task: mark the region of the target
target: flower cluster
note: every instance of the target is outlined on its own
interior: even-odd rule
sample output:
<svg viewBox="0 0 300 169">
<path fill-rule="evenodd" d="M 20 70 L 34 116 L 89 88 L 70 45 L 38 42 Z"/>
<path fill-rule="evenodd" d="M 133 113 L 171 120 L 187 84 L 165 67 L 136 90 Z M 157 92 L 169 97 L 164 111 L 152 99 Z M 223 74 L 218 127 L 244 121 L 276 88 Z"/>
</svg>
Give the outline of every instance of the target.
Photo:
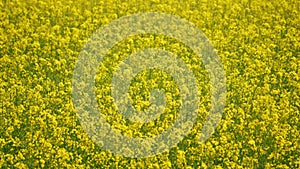
<svg viewBox="0 0 300 169">
<path fill-rule="evenodd" d="M 83 1 L 16 0 L 0 2 L 0 116 L 0 168 L 211 168 L 300 168 L 300 162 L 300 120 L 300 105 L 299 12 L 300 3 L 296 0 L 269 1 L 265 0 L 225 0 L 199 1 L 195 0 L 181 1 L 172 0 L 126 1 L 117 0 L 93 1 Z M 208 75 L 201 61 L 190 48 L 178 40 L 162 35 L 143 34 L 125 39 L 113 47 L 105 57 L 100 65 L 95 78 L 95 91 L 98 104 L 102 114 L 110 125 L 118 132 L 129 137 L 141 138 L 154 137 L 171 127 L 178 116 L 178 112 L 182 103 L 180 102 L 181 92 L 173 78 L 164 71 L 151 69 L 140 72 L 132 81 L 129 88 L 130 100 L 135 109 L 145 111 L 150 107 L 150 95 L 152 89 L 161 89 L 166 95 L 166 107 L 160 117 L 151 122 L 144 124 L 128 120 L 117 111 L 111 96 L 110 85 L 113 73 L 121 62 L 130 54 L 146 48 L 157 48 L 169 51 L 179 56 L 194 73 L 201 96 L 197 121 L 186 137 L 175 147 L 161 154 L 145 158 L 127 158 L 102 149 L 101 145 L 94 143 L 82 127 L 76 113 L 72 99 L 72 81 L 75 64 L 79 54 L 87 41 L 93 33 L 113 20 L 139 12 L 162 12 L 182 17 L 195 25 L 206 34 L 221 58 L 226 74 L 227 98 L 222 120 L 211 137 L 203 143 L 199 142 L 202 127 L 211 106 L 211 92 Z"/>
</svg>

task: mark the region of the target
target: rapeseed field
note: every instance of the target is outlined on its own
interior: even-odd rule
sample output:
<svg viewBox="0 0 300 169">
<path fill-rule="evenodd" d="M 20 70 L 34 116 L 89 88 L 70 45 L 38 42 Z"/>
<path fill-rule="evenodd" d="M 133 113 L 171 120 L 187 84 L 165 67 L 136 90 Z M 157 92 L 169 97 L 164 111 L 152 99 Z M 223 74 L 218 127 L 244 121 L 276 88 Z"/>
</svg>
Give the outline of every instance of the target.
<svg viewBox="0 0 300 169">
<path fill-rule="evenodd" d="M 183 168 L 300 168 L 300 59 L 299 54 L 300 2 L 296 0 L 191 0 L 184 1 L 168 0 L 131 1 L 125 0 L 89 0 L 67 1 L 51 0 L 1 0 L 0 5 L 0 127 L 0 168 Z M 147 157 L 133 158 L 109 151 L 87 133 L 83 124 L 86 119 L 95 122 L 84 115 L 81 121 L 76 110 L 89 110 L 85 107 L 75 107 L 74 102 L 74 71 L 79 57 L 86 49 L 86 45 L 95 32 L 113 21 L 123 17 L 145 12 L 152 12 L 168 14 L 182 18 L 193 24 L 204 33 L 222 62 L 226 79 L 226 98 L 220 120 L 211 136 L 204 141 L 200 141 L 202 128 L 212 106 L 212 89 L 210 85 L 209 71 L 188 45 L 175 38 L 158 34 L 141 34 L 124 39 L 111 48 L 98 67 L 94 80 L 95 95 L 99 111 L 107 122 L 116 132 L 128 137 L 141 139 L 154 137 L 163 133 L 174 124 L 183 104 L 180 100 L 183 91 L 173 77 L 165 71 L 157 69 L 148 69 L 140 72 L 132 80 L 128 89 L 131 103 L 134 109 L 146 112 L 151 106 L 151 90 L 158 89 L 165 94 L 165 106 L 162 113 L 155 119 L 146 123 L 136 122 L 126 118 L 116 108 L 110 85 L 113 80 L 113 74 L 121 63 L 131 54 L 147 48 L 157 48 L 171 52 L 181 58 L 195 76 L 198 89 L 199 101 L 196 122 L 190 125 L 191 129 L 180 142 L 166 151 Z M 86 93 L 81 93 L 82 98 L 77 104 L 90 98 Z M 84 89 L 88 84 L 80 83 L 76 89 Z M 96 133 L 101 131 L 91 125 L 90 130 Z M 117 149 L 121 142 L 113 142 Z M 130 74 L 129 69 L 124 75 Z M 85 62 L 92 63 L 93 59 Z M 146 63 L 133 63 L 137 65 Z"/>
</svg>

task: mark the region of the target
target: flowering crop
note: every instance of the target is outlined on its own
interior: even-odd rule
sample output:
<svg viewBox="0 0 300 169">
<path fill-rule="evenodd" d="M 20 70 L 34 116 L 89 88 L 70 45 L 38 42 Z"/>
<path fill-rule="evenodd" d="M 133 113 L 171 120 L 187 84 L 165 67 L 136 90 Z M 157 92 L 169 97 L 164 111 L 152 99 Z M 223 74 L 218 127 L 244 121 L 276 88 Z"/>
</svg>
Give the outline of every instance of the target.
<svg viewBox="0 0 300 169">
<path fill-rule="evenodd" d="M 216 168 L 300 168 L 300 102 L 299 13 L 300 1 L 294 0 L 269 1 L 265 0 L 218 0 L 160 1 L 156 0 L 142 1 L 124 1 L 119 0 L 97 1 L 72 0 L 61 1 L 13 0 L 15 1 L 0 1 L 0 70 L 0 168 L 7 168 Z M 211 91 L 207 71 L 201 61 L 189 47 L 174 38 L 162 35 L 143 34 L 125 39 L 112 48 L 99 66 L 95 80 L 95 91 L 98 104 L 107 122 L 118 132 L 128 137 L 141 138 L 153 137 L 168 129 L 176 120 L 181 104 L 180 99 L 181 93 L 176 82 L 167 72 L 155 69 L 151 69 L 140 72 L 132 81 L 129 88 L 130 100 L 135 109 L 144 111 L 150 107 L 151 90 L 157 88 L 163 91 L 166 97 L 166 107 L 159 118 L 144 124 L 128 120 L 116 111 L 109 86 L 112 79 L 112 74 L 117 68 L 119 63 L 132 53 L 147 48 L 158 48 L 170 51 L 179 56 L 193 72 L 196 78 L 200 96 L 199 111 L 196 122 L 186 137 L 176 147 L 155 156 L 144 158 L 128 158 L 102 149 L 101 145 L 95 143 L 84 130 L 77 116 L 72 99 L 72 80 L 76 62 L 81 51 L 93 33 L 115 19 L 140 12 L 158 12 L 172 14 L 188 20 L 202 30 L 215 48 L 222 61 L 226 74 L 227 99 L 222 118 L 213 135 L 203 143 L 199 142 L 202 126 L 211 106 Z M 83 89 L 87 84 L 79 84 Z"/>
</svg>

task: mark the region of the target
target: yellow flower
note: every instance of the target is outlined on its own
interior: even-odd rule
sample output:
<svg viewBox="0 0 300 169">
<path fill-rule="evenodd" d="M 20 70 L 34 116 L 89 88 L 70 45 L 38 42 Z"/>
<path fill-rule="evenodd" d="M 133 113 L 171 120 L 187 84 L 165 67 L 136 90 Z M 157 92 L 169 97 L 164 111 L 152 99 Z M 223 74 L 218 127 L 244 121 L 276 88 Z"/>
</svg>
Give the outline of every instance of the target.
<svg viewBox="0 0 300 169">
<path fill-rule="evenodd" d="M 253 140 L 249 140 L 248 143 L 253 146 L 254 144 L 255 146 L 255 141 Z"/>
<path fill-rule="evenodd" d="M 17 0 L 13 1 L 0 1 L 1 12 L 0 47 L 0 168 L 41 168 L 50 166 L 54 168 L 145 168 L 254 168 L 258 167 L 273 168 L 297 168 L 300 164 L 299 158 L 295 155 L 298 150 L 299 96 L 300 61 L 298 55 L 299 42 L 298 33 L 299 13 L 296 5 L 288 0 L 275 1 L 259 0 L 245 0 L 203 1 L 189 0 L 180 2 L 175 0 L 163 1 L 155 0 L 117 3 L 111 0 L 103 1 L 32 1 Z M 74 66 L 81 50 L 88 39 L 95 31 L 115 19 L 132 14 L 151 11 L 172 14 L 187 20 L 203 31 L 215 48 L 222 61 L 226 74 L 227 98 L 221 125 L 216 127 L 215 132 L 205 143 L 199 143 L 199 137 L 211 106 L 211 94 L 210 77 L 200 58 L 185 44 L 171 37 L 153 34 L 132 36 L 118 43 L 109 51 L 100 65 L 95 80 L 96 84 L 95 91 L 99 109 L 113 129 L 123 135 L 140 138 L 155 137 L 171 128 L 178 117 L 176 113 L 182 104 L 181 95 L 187 88 L 177 88 L 176 84 L 167 73 L 153 72 L 148 80 L 147 71 L 143 71 L 130 88 L 132 103 L 140 111 L 150 106 L 149 96 L 152 89 L 162 88 L 166 97 L 166 106 L 161 116 L 154 121 L 144 124 L 128 120 L 118 112 L 111 94 L 110 81 L 114 70 L 131 54 L 146 48 L 157 48 L 169 51 L 178 56 L 196 76 L 201 101 L 196 122 L 186 138 L 170 150 L 159 155 L 142 159 L 130 159 L 113 154 L 103 148 L 104 142 L 98 145 L 92 142 L 81 126 L 74 108 L 72 95 Z M 81 101 L 88 99 L 89 95 L 83 91 Z M 266 156 L 265 167 L 258 164 Z M 82 90 L 89 85 L 82 83 L 78 89 Z M 128 67 L 123 74 L 127 76 L 132 69 Z M 88 108 L 83 106 L 79 108 L 86 110 L 85 118 L 89 112 Z M 103 131 L 92 127 L 94 134 Z M 89 48 L 95 51 L 100 46 L 94 45 Z M 118 35 L 114 31 L 112 36 Z M 208 57 L 204 54 L 200 57 Z"/>
</svg>

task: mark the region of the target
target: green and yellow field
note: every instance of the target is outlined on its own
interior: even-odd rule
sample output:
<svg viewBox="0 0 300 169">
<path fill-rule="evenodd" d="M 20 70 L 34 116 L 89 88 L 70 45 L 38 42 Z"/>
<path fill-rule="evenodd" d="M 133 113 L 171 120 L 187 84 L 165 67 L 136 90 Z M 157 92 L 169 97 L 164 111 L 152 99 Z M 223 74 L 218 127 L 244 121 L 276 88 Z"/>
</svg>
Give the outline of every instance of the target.
<svg viewBox="0 0 300 169">
<path fill-rule="evenodd" d="M 36 0 L 1 0 L 0 5 L 0 148 L 0 168 L 177 168 L 300 168 L 300 59 L 299 55 L 300 1 L 296 0 L 191 0 L 186 1 L 166 0 L 132 1 L 118 0 L 80 0 L 76 1 Z M 203 31 L 220 56 L 226 76 L 227 98 L 222 118 L 213 135 L 203 143 L 199 142 L 202 127 L 209 110 L 211 96 L 208 75 L 200 60 L 197 60 L 192 51 L 182 43 L 170 37 L 147 34 L 128 38 L 116 45 L 106 56 L 95 78 L 96 84 L 97 101 L 106 120 L 118 132 L 131 137 L 147 138 L 160 134 L 171 126 L 176 118 L 180 103 L 180 92 L 171 76 L 162 71 L 156 70 L 143 71 L 135 78 L 130 87 L 131 100 L 134 107 L 140 111 L 149 108 L 149 89 L 160 88 L 166 92 L 168 106 L 161 117 L 152 122 L 144 124 L 130 121 L 121 116 L 115 109 L 110 95 L 109 80 L 118 63 L 128 55 L 143 48 L 152 47 L 164 49 L 179 55 L 195 73 L 201 96 L 201 102 L 197 120 L 190 132 L 177 146 L 161 154 L 145 158 L 128 158 L 105 150 L 91 139 L 81 126 L 72 102 L 72 81 L 75 64 L 82 49 L 94 32 L 112 21 L 121 17 L 144 12 L 158 12 L 170 14 L 186 19 Z"/>
</svg>

